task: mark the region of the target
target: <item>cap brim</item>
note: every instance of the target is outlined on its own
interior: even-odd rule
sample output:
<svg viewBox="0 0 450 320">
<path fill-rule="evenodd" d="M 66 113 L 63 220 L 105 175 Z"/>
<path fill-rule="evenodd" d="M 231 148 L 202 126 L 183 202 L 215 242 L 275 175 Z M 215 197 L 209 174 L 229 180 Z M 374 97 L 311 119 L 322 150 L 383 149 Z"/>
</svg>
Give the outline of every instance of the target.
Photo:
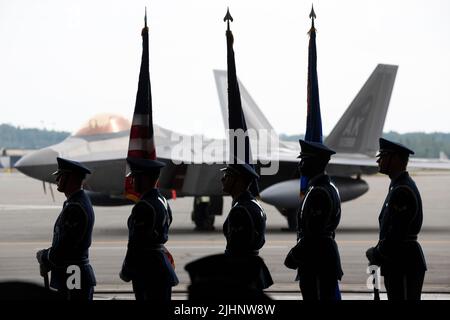
<svg viewBox="0 0 450 320">
<path fill-rule="evenodd" d="M 130 169 L 129 173 L 125 176 L 127 177 L 133 175 L 137 175 L 141 174 L 142 175 L 147 174 L 151 174 L 156 172 L 160 170 L 162 168 L 160 167 L 153 167 L 153 168 L 145 170 L 139 169 Z"/>
<path fill-rule="evenodd" d="M 224 172 L 229 172 L 233 174 L 237 174 L 241 173 L 237 170 L 231 167 L 227 167 L 229 166 L 222 168 L 221 167 L 220 171 L 226 173 Z"/>
<path fill-rule="evenodd" d="M 319 155 L 315 154 L 305 153 L 301 153 L 297 156 L 297 160 L 299 158 L 307 158 L 316 157 Z"/>
<path fill-rule="evenodd" d="M 382 149 L 384 150 L 379 150 L 376 155 L 376 157 L 382 157 L 380 156 L 396 153 L 396 151 L 394 150 L 390 150 Z"/>
<path fill-rule="evenodd" d="M 58 170 L 52 173 L 52 175 L 56 176 L 64 173 L 69 173 L 73 172 L 73 171 L 61 169 L 58 169 Z"/>
</svg>

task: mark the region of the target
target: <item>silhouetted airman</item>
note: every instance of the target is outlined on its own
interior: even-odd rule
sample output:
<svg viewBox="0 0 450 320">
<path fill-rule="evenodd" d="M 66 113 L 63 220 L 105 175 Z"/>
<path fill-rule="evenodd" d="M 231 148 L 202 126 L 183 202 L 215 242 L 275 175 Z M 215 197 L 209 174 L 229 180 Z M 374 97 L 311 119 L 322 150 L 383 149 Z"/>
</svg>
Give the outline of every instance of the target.
<svg viewBox="0 0 450 320">
<path fill-rule="evenodd" d="M 338 286 L 338 281 L 343 275 L 338 247 L 335 239 L 335 231 L 339 223 L 341 213 L 339 193 L 337 189 L 330 180 L 329 176 L 324 172 L 330 158 L 335 152 L 322 144 L 300 140 L 301 150 L 299 168 L 301 175 L 309 178 L 308 188 L 302 201 L 298 213 L 298 221 L 297 244 L 289 253 L 285 260 L 285 265 L 289 268 L 298 270 L 297 278 L 300 282 L 300 288 L 304 300 L 336 300 L 341 298 Z"/>
<path fill-rule="evenodd" d="M 227 241 L 225 253 L 205 257 L 187 264 L 185 268 L 189 274 L 192 282 L 189 288 L 189 300 L 216 302 L 231 300 L 260 301 L 269 299 L 262 290 L 274 284 L 270 273 L 263 259 L 259 257 L 259 251 L 263 246 L 265 242 L 266 216 L 263 209 L 249 190 L 250 184 L 260 177 L 249 163 L 233 163 L 222 169 L 224 173 L 222 180 L 223 191 L 233 197 L 232 207 L 223 225 L 223 232 Z"/>
<path fill-rule="evenodd" d="M 95 218 L 93 209 L 90 200 L 81 187 L 86 174 L 91 174 L 90 170 L 78 162 L 57 157 L 58 170 L 52 174 L 56 176 L 57 190 L 64 193 L 67 199 L 64 203 L 63 208 L 56 221 L 54 227 L 52 246 L 50 248 L 38 251 L 36 256 L 41 268 L 41 275 L 47 278 L 47 273 L 51 270 L 51 277 L 50 286 L 55 289 L 69 300 L 92 300 L 96 281 L 93 269 L 89 262 L 89 249 L 92 239 L 92 232 Z"/>
<path fill-rule="evenodd" d="M 255 171 L 252 166 L 246 163 L 230 164 L 222 170 L 224 174 L 222 179 L 223 191 L 232 196 L 232 207 L 223 225 L 223 232 L 227 241 L 225 254 L 231 257 L 258 256 L 260 250 L 263 246 L 265 242 L 266 219 L 266 215 L 260 204 L 248 189 L 255 179 L 259 179 L 259 175 Z M 268 288 L 273 282 L 269 270 L 261 258 L 260 273 L 258 288 L 263 289 Z"/>
<path fill-rule="evenodd" d="M 367 250 L 366 255 L 371 265 L 381 265 L 381 273 L 384 277 L 384 282 L 389 300 L 420 300 L 425 272 L 427 268 L 422 249 L 417 240 L 417 236 L 421 229 L 423 217 L 421 197 L 418 188 L 406 170 L 409 156 L 415 153 L 403 145 L 380 138 L 378 158 L 379 172 L 388 175 L 391 180 L 388 193 L 379 216 L 379 240 L 377 245 Z"/>
<path fill-rule="evenodd" d="M 178 279 L 175 273 L 173 260 L 170 254 L 163 244 L 167 242 L 169 227 L 172 221 L 172 213 L 167 201 L 160 193 L 156 186 L 163 163 L 159 161 L 134 158 L 127 158 L 133 179 L 133 186 L 135 191 L 143 195 L 133 208 L 127 224 L 129 231 L 128 248 L 120 275 L 121 279 L 127 282 L 131 279 L 136 300 L 145 300 L 158 301 L 166 303 L 171 300 L 172 287 L 178 284 Z"/>
</svg>

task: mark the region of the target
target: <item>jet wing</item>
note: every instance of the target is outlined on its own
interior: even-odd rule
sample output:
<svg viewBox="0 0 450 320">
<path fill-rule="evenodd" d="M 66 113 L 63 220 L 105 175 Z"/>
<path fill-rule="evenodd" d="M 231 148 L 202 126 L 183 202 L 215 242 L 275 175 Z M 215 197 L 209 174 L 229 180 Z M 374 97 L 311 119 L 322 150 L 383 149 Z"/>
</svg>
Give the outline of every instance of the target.
<svg viewBox="0 0 450 320">
<path fill-rule="evenodd" d="M 353 153 L 352 154 L 338 153 L 332 156 L 330 161 L 330 165 L 339 166 L 351 166 L 360 167 L 377 168 L 378 166 L 376 157 L 370 157 L 366 155 Z M 450 170 L 450 160 L 444 159 L 416 158 L 412 157 L 408 163 L 408 168 L 412 169 L 445 170 Z M 280 152 L 272 154 L 272 158 L 264 157 L 258 158 L 258 160 L 266 162 L 270 161 L 289 162 L 299 162 L 297 156 L 300 150 L 288 150 L 285 148 L 280 148 Z"/>
</svg>

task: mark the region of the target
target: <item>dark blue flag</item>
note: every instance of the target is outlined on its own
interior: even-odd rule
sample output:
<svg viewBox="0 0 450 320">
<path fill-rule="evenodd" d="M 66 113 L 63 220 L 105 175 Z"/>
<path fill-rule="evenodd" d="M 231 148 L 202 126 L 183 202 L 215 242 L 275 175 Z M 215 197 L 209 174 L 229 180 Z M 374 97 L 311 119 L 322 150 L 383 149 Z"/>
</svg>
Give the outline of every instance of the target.
<svg viewBox="0 0 450 320">
<path fill-rule="evenodd" d="M 316 30 L 314 26 L 314 20 L 316 17 L 313 7 L 310 14 L 312 21 L 311 28 L 309 32 L 310 39 L 309 39 L 308 62 L 308 73 L 307 96 L 307 120 L 305 138 L 306 141 L 318 142 L 322 143 L 323 141 L 319 94 L 317 70 L 317 61 L 316 38 Z M 303 196 L 307 189 L 308 179 L 302 175 L 300 184 L 301 196 Z M 336 281 L 335 294 L 335 300 L 341 300 L 341 295 L 338 283 Z"/>
<path fill-rule="evenodd" d="M 316 17 L 313 8 L 309 17 L 312 18 L 312 25 L 309 34 L 310 37 L 309 41 L 308 62 L 308 72 L 307 95 L 307 121 L 306 126 L 305 141 L 319 142 L 323 143 L 322 131 L 322 127 L 320 107 L 319 94 L 317 70 L 317 61 L 316 38 L 316 30 L 314 26 L 314 18 Z M 308 178 L 301 176 L 301 194 L 304 194 L 307 188 L 308 182 Z"/>
</svg>

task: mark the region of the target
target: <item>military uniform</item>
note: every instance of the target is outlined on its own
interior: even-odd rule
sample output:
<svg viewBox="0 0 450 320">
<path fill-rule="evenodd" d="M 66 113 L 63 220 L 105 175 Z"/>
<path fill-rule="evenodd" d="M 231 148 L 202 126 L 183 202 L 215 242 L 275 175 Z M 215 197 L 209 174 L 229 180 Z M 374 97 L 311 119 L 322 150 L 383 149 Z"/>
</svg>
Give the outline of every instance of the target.
<svg viewBox="0 0 450 320">
<path fill-rule="evenodd" d="M 172 258 L 170 254 L 163 244 L 167 242 L 169 227 L 172 221 L 172 213 L 166 199 L 159 192 L 156 188 L 148 191 L 143 195 L 133 208 L 127 223 L 129 232 L 128 248 L 121 272 L 121 278 L 127 281 L 131 280 L 133 285 L 133 290 L 135 294 L 136 300 L 149 300 L 167 302 L 171 300 L 171 295 L 172 287 L 178 284 L 178 279 L 175 273 Z"/>
<path fill-rule="evenodd" d="M 301 290 L 304 300 L 317 299 L 333 300 L 335 297 L 337 280 L 341 280 L 343 273 L 341 266 L 339 251 L 335 238 L 335 230 L 339 223 L 341 212 L 339 195 L 335 186 L 330 182 L 330 178 L 327 175 L 323 174 L 313 178 L 309 182 L 309 186 L 298 212 L 298 231 L 297 236 L 298 242 L 292 251 L 293 267 L 297 267 Z M 321 296 L 317 296 L 319 291 Z"/>
<path fill-rule="evenodd" d="M 191 284 L 188 288 L 190 300 L 221 303 L 225 301 L 243 301 L 250 302 L 271 300 L 264 294 L 263 290 L 274 284 L 269 271 L 263 260 L 258 254 L 265 242 L 266 216 L 263 209 L 248 189 L 233 199 L 232 207 L 223 225 L 223 232 L 227 242 L 225 253 L 204 257 L 189 263 L 184 267 L 191 277 Z M 220 170 L 225 171 L 224 179 L 228 175 L 242 178 L 245 183 L 239 185 L 237 192 L 241 192 L 241 188 L 248 182 L 247 188 L 254 180 L 259 178 L 253 167 L 245 163 L 240 164 L 231 164 Z"/>
<path fill-rule="evenodd" d="M 93 269 L 89 262 L 89 249 L 92 239 L 92 232 L 95 218 L 93 209 L 89 198 L 83 190 L 79 190 L 71 195 L 64 203 L 63 208 L 54 225 L 52 246 L 42 252 L 41 259 L 43 264 L 46 269 L 51 271 L 51 277 L 50 286 L 56 289 L 70 300 L 80 300 L 92 299 L 94 288 L 96 281 Z M 90 173 L 90 171 L 76 162 L 60 158 L 58 158 L 59 170 L 53 174 L 57 175 L 64 171 L 77 170 L 86 173 Z M 79 266 L 81 279 L 81 289 L 69 289 L 67 285 L 67 279 L 73 274 L 67 268 L 74 265 Z"/>
<path fill-rule="evenodd" d="M 233 257 L 258 256 L 260 250 L 263 246 L 265 242 L 266 217 L 265 213 L 257 201 L 248 190 L 233 201 L 231 210 L 223 225 L 223 232 L 227 241 L 225 254 Z M 263 289 L 270 287 L 273 283 L 269 270 L 261 258 L 260 262 L 261 274 L 259 283 L 257 285 L 258 288 Z"/>
<path fill-rule="evenodd" d="M 285 260 L 285 264 L 288 268 L 297 269 L 297 278 L 300 282 L 300 288 L 304 300 L 332 300 L 339 299 L 338 281 L 343 275 L 338 247 L 335 238 L 335 231 L 340 221 L 341 211 L 339 193 L 327 174 L 321 173 L 310 179 L 308 183 L 308 188 L 302 201 L 297 216 L 298 223 L 297 242 L 296 246 L 292 248 Z M 322 145 L 302 141 L 302 155 L 308 150 L 317 157 L 322 152 L 328 157 L 335 152 Z"/>
<path fill-rule="evenodd" d="M 243 253 L 258 254 L 258 250 L 265 244 L 266 214 L 256 199 L 251 194 L 249 191 L 244 191 L 237 199 L 233 200 L 231 209 L 223 225 L 223 233 L 227 240 L 226 251 L 232 254 L 239 254 Z"/>
<path fill-rule="evenodd" d="M 227 241 L 225 254 L 232 257 L 258 256 L 260 250 L 263 246 L 265 242 L 266 220 L 266 215 L 259 203 L 247 189 L 234 200 L 233 198 L 232 207 L 223 225 L 223 232 Z M 267 267 L 262 259 L 260 259 L 260 277 L 257 285 L 259 289 L 263 289 L 267 288 L 273 284 L 273 280 Z M 233 170 L 242 174 L 254 176 L 255 179 L 259 177 L 251 166 L 247 164 L 229 165 L 225 170 Z"/>
<path fill-rule="evenodd" d="M 422 225 L 423 217 L 421 196 L 417 187 L 406 170 L 392 179 L 387 196 L 385 200 L 379 216 L 379 240 L 377 246 L 368 250 L 372 259 L 371 263 L 381 266 L 381 273 L 384 277 L 384 281 L 387 291 L 388 299 L 419 300 L 423 283 L 425 272 L 427 268 L 422 248 L 418 242 L 417 237 Z M 403 146 L 380 138 L 380 152 L 403 152 L 411 154 L 412 151 Z"/>
</svg>

